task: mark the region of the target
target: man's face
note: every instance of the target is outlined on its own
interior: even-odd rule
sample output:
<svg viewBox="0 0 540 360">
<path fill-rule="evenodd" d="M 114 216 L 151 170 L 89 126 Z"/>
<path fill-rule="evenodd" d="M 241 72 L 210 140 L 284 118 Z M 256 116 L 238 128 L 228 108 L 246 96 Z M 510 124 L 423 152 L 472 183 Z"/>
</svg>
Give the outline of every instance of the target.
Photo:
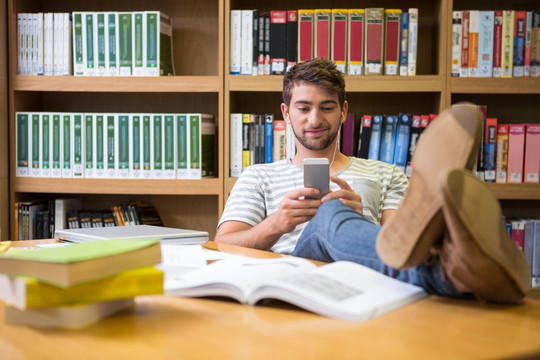
<svg viewBox="0 0 540 360">
<path fill-rule="evenodd" d="M 289 119 L 295 135 L 301 145 L 310 150 L 323 150 L 329 147 L 333 143 L 337 136 L 341 125 L 342 115 L 342 110 L 339 104 L 339 98 L 337 94 L 330 93 L 326 90 L 315 85 L 307 84 L 293 86 L 290 106 L 288 107 Z"/>
</svg>

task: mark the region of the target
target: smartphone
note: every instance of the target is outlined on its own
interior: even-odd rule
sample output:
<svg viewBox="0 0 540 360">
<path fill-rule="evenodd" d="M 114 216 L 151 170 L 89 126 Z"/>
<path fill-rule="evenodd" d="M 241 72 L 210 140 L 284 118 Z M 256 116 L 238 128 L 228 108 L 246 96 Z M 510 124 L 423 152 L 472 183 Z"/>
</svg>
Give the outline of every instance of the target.
<svg viewBox="0 0 540 360">
<path fill-rule="evenodd" d="M 313 197 L 305 197 L 311 199 L 320 199 L 329 192 L 330 181 L 329 176 L 329 162 L 327 158 L 307 158 L 303 160 L 304 183 L 304 187 L 315 188 L 319 189 L 320 193 L 319 196 Z"/>
</svg>

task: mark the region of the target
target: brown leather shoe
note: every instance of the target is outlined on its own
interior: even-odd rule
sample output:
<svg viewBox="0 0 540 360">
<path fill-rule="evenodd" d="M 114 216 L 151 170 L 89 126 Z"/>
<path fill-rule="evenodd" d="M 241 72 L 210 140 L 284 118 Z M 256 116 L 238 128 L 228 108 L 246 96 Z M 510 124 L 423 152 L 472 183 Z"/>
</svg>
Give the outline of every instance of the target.
<svg viewBox="0 0 540 360">
<path fill-rule="evenodd" d="M 377 239 L 376 246 L 379 257 L 388 265 L 394 268 L 399 269 L 415 266 L 427 259 L 430 254 L 430 248 L 434 242 L 441 239 L 444 229 L 444 222 L 442 212 L 442 196 L 440 192 L 439 178 L 442 173 L 451 168 L 466 168 L 471 169 L 475 162 L 481 137 L 482 115 L 474 104 L 457 104 L 440 114 L 436 120 L 425 130 L 420 139 L 412 159 L 412 174 L 408 190 L 400 206 L 389 221 L 383 225 Z"/>
<path fill-rule="evenodd" d="M 447 277 L 457 290 L 463 293 L 471 293 L 481 300 L 502 303 L 517 303 L 529 292 L 530 273 L 526 258 L 521 250 L 513 240 L 509 237 L 502 220 L 502 214 L 498 200 L 494 197 L 486 185 L 470 173 L 462 170 L 451 170 L 443 177 L 441 186 L 444 199 L 443 211 L 448 233 L 443 242 L 440 254 L 441 265 Z"/>
</svg>

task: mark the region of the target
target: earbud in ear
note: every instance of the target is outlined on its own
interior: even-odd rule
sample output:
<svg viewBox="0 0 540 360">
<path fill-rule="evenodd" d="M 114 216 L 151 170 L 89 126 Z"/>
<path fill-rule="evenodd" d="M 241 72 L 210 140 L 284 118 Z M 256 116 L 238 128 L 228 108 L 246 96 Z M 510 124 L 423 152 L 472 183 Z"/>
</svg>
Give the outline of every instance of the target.
<svg viewBox="0 0 540 360">
<path fill-rule="evenodd" d="M 289 117 L 289 113 L 287 111 L 286 116 L 288 119 Z"/>
</svg>

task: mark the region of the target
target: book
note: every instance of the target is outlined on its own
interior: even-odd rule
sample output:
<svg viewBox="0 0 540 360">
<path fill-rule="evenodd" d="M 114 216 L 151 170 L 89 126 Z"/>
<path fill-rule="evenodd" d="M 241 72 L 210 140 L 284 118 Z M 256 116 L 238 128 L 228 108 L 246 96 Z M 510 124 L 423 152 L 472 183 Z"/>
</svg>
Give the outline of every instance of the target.
<svg viewBox="0 0 540 360">
<path fill-rule="evenodd" d="M 132 72 L 133 76 L 143 76 L 146 74 L 145 63 L 145 56 L 146 50 L 145 48 L 147 43 L 146 38 L 146 17 L 144 12 L 140 11 L 132 12 L 132 56 L 133 60 L 132 67 Z"/>
<path fill-rule="evenodd" d="M 139 267 L 154 265 L 160 263 L 161 259 L 159 240 L 110 240 L 105 247 L 102 241 L 91 241 L 79 244 L 72 244 L 68 246 L 49 248 L 41 248 L 33 250 L 11 250 L 0 256 L 0 272 L 9 275 L 21 275 L 34 277 L 45 283 L 65 288 L 77 284 L 106 277 L 123 271 Z"/>
<path fill-rule="evenodd" d="M 402 11 L 398 9 L 385 9 L 385 24 L 384 69 L 384 75 L 398 75 L 398 70 L 399 64 L 398 64 L 400 53 L 400 44 L 401 22 L 401 15 Z"/>
<path fill-rule="evenodd" d="M 145 61 L 146 75 L 153 76 L 173 76 L 176 74 L 174 66 L 173 55 L 173 43 L 172 39 L 173 31 L 173 26 L 171 17 L 163 12 L 155 11 L 146 11 L 146 32 L 147 38 L 145 50 L 146 52 Z M 156 73 L 155 69 L 158 65 L 160 70 Z"/>
<path fill-rule="evenodd" d="M 253 20 L 254 10 L 241 10 L 241 51 L 240 74 L 243 75 L 252 75 L 253 57 Z"/>
<path fill-rule="evenodd" d="M 364 45 L 364 27 L 365 9 L 349 9 L 347 31 L 348 29 L 347 40 L 347 64 L 346 64 L 348 75 L 363 75 Z"/>
<path fill-rule="evenodd" d="M 496 149 L 497 147 L 496 166 L 496 183 L 507 183 L 507 174 L 508 152 L 508 148 L 509 124 L 499 124 L 497 131 L 497 142 Z"/>
<path fill-rule="evenodd" d="M 298 62 L 300 63 L 313 58 L 314 50 L 314 10 L 306 9 L 299 9 L 298 12 Z"/>
<path fill-rule="evenodd" d="M 153 266 L 148 266 L 124 271 L 105 278 L 91 281 L 65 288 L 62 288 L 44 283 L 35 278 L 23 276 L 10 276 L 0 273 L 0 299 L 6 303 L 21 310 L 66 305 L 72 305 L 100 301 L 106 301 L 131 298 L 138 295 L 155 294 L 163 293 L 163 280 L 164 276 L 162 271 Z"/>
<path fill-rule="evenodd" d="M 411 161 L 417 144 L 420 138 L 422 133 L 427 127 L 429 123 L 427 120 L 420 115 L 413 115 L 412 118 L 410 133 L 409 146 L 407 157 L 406 166 L 405 172 L 406 176 L 410 178 L 412 174 L 412 166 Z"/>
<path fill-rule="evenodd" d="M 361 120 L 361 125 L 359 131 L 359 137 L 356 157 L 361 158 L 367 159 L 369 153 L 370 143 L 372 124 L 372 115 L 364 115 Z"/>
<path fill-rule="evenodd" d="M 514 44 L 513 51 L 513 77 L 524 77 L 524 68 L 525 46 L 526 24 L 527 11 L 522 11 L 514 10 L 514 25 L 513 38 Z"/>
<path fill-rule="evenodd" d="M 120 300 L 97 302 L 65 306 L 45 308 L 21 310 L 14 307 L 6 306 L 4 310 L 4 316 L 5 322 L 11 324 L 24 325 L 42 328 L 67 329 L 80 329 L 95 323 L 100 320 L 132 306 L 134 303 L 133 299 L 122 299 Z"/>
<path fill-rule="evenodd" d="M 502 38 L 503 16 L 503 11 L 497 9 L 494 13 L 493 41 L 493 66 L 492 71 L 493 77 L 501 77 L 501 70 L 502 48 Z"/>
<path fill-rule="evenodd" d="M 477 105 L 477 109 L 478 108 L 482 114 L 482 125 L 481 140 L 478 149 L 477 148 L 478 154 L 476 164 L 473 170 L 474 173 L 477 178 L 483 181 L 484 179 L 484 167 L 485 163 L 484 158 L 484 152 L 485 132 L 487 112 L 487 105 Z"/>
<path fill-rule="evenodd" d="M 264 163 L 273 163 L 273 156 L 274 152 L 273 148 L 274 142 L 274 115 L 269 113 L 264 115 L 265 122 L 264 129 Z"/>
<path fill-rule="evenodd" d="M 230 148 L 230 177 L 239 177 L 242 171 L 242 113 L 231 113 L 230 116 L 229 144 Z"/>
<path fill-rule="evenodd" d="M 511 228 L 511 237 L 514 241 L 520 248 L 522 251 L 524 248 L 524 239 L 525 225 L 525 221 L 522 219 L 518 219 L 514 220 L 510 220 Z"/>
<path fill-rule="evenodd" d="M 287 61 L 286 70 L 288 70 L 293 66 L 297 64 L 298 60 L 298 10 L 287 10 L 287 31 L 286 29 L 287 36 L 287 43 L 286 41 L 287 51 L 286 55 Z"/>
<path fill-rule="evenodd" d="M 216 160 L 217 158 L 215 153 L 216 149 L 216 135 L 217 127 L 214 122 L 213 115 L 210 119 L 206 114 L 202 114 L 203 117 L 201 123 L 200 143 L 201 149 L 200 153 L 201 161 L 201 176 L 204 177 L 214 176 L 216 167 Z"/>
<path fill-rule="evenodd" d="M 41 113 L 40 120 L 41 147 L 40 155 L 41 173 L 41 177 L 51 177 L 51 136 L 52 132 L 50 114 L 48 113 Z"/>
<path fill-rule="evenodd" d="M 132 36 L 133 30 L 132 17 L 132 13 L 126 12 L 119 12 L 118 15 L 118 37 L 119 51 L 118 55 L 119 61 L 119 76 L 132 76 L 133 58 L 133 41 Z"/>
<path fill-rule="evenodd" d="M 16 176 L 21 177 L 30 176 L 30 155 L 29 132 L 30 124 L 29 113 L 23 112 L 18 112 L 15 114 L 16 120 L 16 124 L 15 128 L 16 132 Z"/>
<path fill-rule="evenodd" d="M 330 51 L 331 47 L 331 9 L 315 9 L 314 16 L 314 20 L 315 24 L 314 29 L 314 58 L 321 58 L 330 59 L 331 55 Z"/>
<path fill-rule="evenodd" d="M 519 183 L 523 182 L 524 149 L 525 135 L 525 124 L 509 124 L 509 135 L 507 175 L 507 183 Z"/>
<path fill-rule="evenodd" d="M 540 124 L 526 124 L 525 144 L 524 157 L 524 182 L 531 183 L 536 183 L 540 182 L 539 177 L 540 179 Z"/>
<path fill-rule="evenodd" d="M 266 12 L 258 11 L 257 16 L 258 35 L 257 58 L 257 75 L 264 75 L 265 59 L 266 34 L 265 27 L 265 16 Z"/>
<path fill-rule="evenodd" d="M 478 44 L 479 38 L 480 16 L 480 10 L 469 10 L 469 45 L 468 52 L 469 50 L 468 59 L 468 77 L 478 77 Z"/>
<path fill-rule="evenodd" d="M 497 134 L 498 118 L 486 118 L 485 128 L 484 145 L 484 181 L 489 182 L 495 182 L 496 178 L 496 160 Z"/>
<path fill-rule="evenodd" d="M 341 132 L 341 140 L 340 144 L 342 153 L 348 156 L 351 156 L 356 153 L 355 148 L 357 143 L 355 114 L 348 112 L 346 121 L 342 123 Z"/>
<path fill-rule="evenodd" d="M 533 259 L 532 263 L 531 278 L 531 286 L 535 288 L 540 288 L 540 220 L 536 220 L 534 227 L 534 234 L 533 253 L 532 257 Z"/>
<path fill-rule="evenodd" d="M 365 62 L 365 75 L 382 75 L 383 65 L 384 37 L 384 8 L 366 8 L 365 13 Z"/>
<path fill-rule="evenodd" d="M 54 200 L 54 230 L 68 229 L 67 214 L 71 212 L 75 212 L 82 209 L 82 200 L 79 198 L 67 198 L 63 199 L 59 198 Z"/>
<path fill-rule="evenodd" d="M 531 34 L 531 77 L 540 77 L 540 11 L 533 11 L 532 15 Z"/>
<path fill-rule="evenodd" d="M 270 74 L 275 75 L 282 75 L 286 72 L 287 56 L 287 11 L 273 10 L 270 14 Z"/>
<path fill-rule="evenodd" d="M 469 38 L 469 33 L 470 11 L 468 10 L 462 10 L 462 30 L 461 34 L 462 38 L 461 43 L 461 58 L 460 65 L 461 63 L 460 77 L 468 77 L 469 73 L 469 43 L 470 45 Z"/>
<path fill-rule="evenodd" d="M 83 113 L 73 113 L 72 115 L 71 138 L 73 139 L 72 154 L 71 156 L 73 165 L 73 171 L 72 173 L 74 178 L 84 178 L 84 146 L 84 140 L 83 136 L 84 132 L 84 118 Z"/>
<path fill-rule="evenodd" d="M 41 175 L 40 150 L 41 146 L 40 141 L 41 143 L 42 136 L 40 136 L 40 113 L 36 112 L 34 113 L 30 113 L 30 126 L 30 137 L 29 141 L 30 149 L 30 161 L 29 165 L 30 169 L 30 177 L 40 177 Z"/>
<path fill-rule="evenodd" d="M 286 158 L 286 124 L 285 120 L 274 120 L 273 123 L 273 162 L 275 162 Z"/>
<path fill-rule="evenodd" d="M 230 56 L 229 73 L 233 75 L 239 75 L 241 70 L 241 49 L 242 39 L 241 35 L 242 27 L 241 28 L 242 20 L 242 14 L 241 10 L 231 10 L 230 17 Z"/>
<path fill-rule="evenodd" d="M 504 10 L 503 13 L 502 40 L 501 68 L 501 77 L 506 77 L 504 78 L 512 77 L 513 62 L 514 50 L 514 10 Z"/>
<path fill-rule="evenodd" d="M 352 262 L 340 261 L 318 267 L 308 260 L 299 258 L 260 259 L 238 258 L 234 259 L 230 258 L 215 262 L 205 267 L 180 276 L 171 277 L 165 281 L 164 290 L 167 295 L 195 297 L 218 296 L 230 298 L 241 303 L 253 305 L 268 299 L 280 300 L 321 315 L 351 321 L 366 321 L 426 297 L 426 294 L 422 288 L 393 279 L 361 265 Z"/>
<path fill-rule="evenodd" d="M 410 114 L 401 113 L 398 115 L 397 124 L 396 137 L 395 146 L 395 150 L 393 158 L 393 163 L 400 169 L 405 172 L 407 161 L 407 157 L 409 149 L 410 129 L 411 129 L 412 115 Z"/>
<path fill-rule="evenodd" d="M 478 50 L 478 64 L 477 77 L 492 77 L 493 71 L 493 56 L 494 40 L 493 36 L 494 26 L 494 11 L 480 11 L 479 16 Z"/>
<path fill-rule="evenodd" d="M 381 141 L 383 121 L 383 115 L 373 115 L 371 121 L 372 119 L 371 128 L 371 134 L 369 144 L 368 160 L 369 159 L 379 160 L 379 156 L 381 145 Z"/>
<path fill-rule="evenodd" d="M 400 46 L 399 69 L 399 76 L 407 76 L 408 58 L 408 41 L 409 33 L 408 35 L 409 29 L 409 12 L 402 12 L 401 18 L 400 37 Z"/>
<path fill-rule="evenodd" d="M 527 11 L 526 14 L 525 37 L 524 60 L 524 77 L 531 77 L 531 56 L 532 34 L 532 17 L 533 11 Z"/>
<path fill-rule="evenodd" d="M 80 76 L 84 75 L 84 55 L 83 48 L 84 50 L 83 23 L 83 12 L 73 12 L 72 14 L 73 22 L 72 20 L 73 32 L 73 72 L 75 76 Z"/>
<path fill-rule="evenodd" d="M 385 115 L 383 118 L 383 122 L 382 129 L 380 151 L 379 156 L 379 160 L 391 164 L 393 164 L 396 140 L 396 133 L 397 127 L 398 117 L 393 115 Z"/>
<path fill-rule="evenodd" d="M 63 148 L 62 142 L 63 138 L 62 138 L 61 113 L 52 113 L 52 123 L 51 146 L 51 160 L 52 164 L 51 169 L 51 177 L 58 178 L 62 177 L 62 168 L 61 160 Z"/>
<path fill-rule="evenodd" d="M 62 113 L 61 118 L 61 132 L 62 142 L 61 155 L 62 177 L 67 178 L 73 177 L 73 160 L 72 155 L 74 146 L 73 141 L 71 129 L 72 127 L 72 113 Z"/>
<path fill-rule="evenodd" d="M 96 76 L 104 76 L 108 75 L 107 58 L 107 50 L 106 44 L 108 39 L 106 34 L 107 32 L 106 26 L 107 22 L 106 17 L 106 13 L 102 12 L 97 12 L 99 13 L 94 13 L 94 20 L 96 23 L 95 41 L 96 67 Z"/>
<path fill-rule="evenodd" d="M 331 9 L 331 60 L 333 60 L 336 65 L 337 69 L 346 74 L 347 46 L 347 33 L 348 13 L 347 9 Z"/>
<path fill-rule="evenodd" d="M 177 138 L 175 114 L 169 114 L 163 114 L 163 129 L 164 127 L 163 136 L 163 178 L 168 179 L 176 179 L 177 173 L 177 147 L 178 143 Z M 210 164 L 205 164 L 206 172 L 210 171 Z M 211 152 L 208 156 L 213 156 L 213 147 L 212 145 Z M 211 163 L 213 169 L 213 157 Z M 201 163 L 201 172 L 203 167 L 202 162 Z M 215 130 L 212 134 L 212 137 L 215 133 Z M 210 128 L 208 132 L 212 132 Z M 202 148 L 202 140 L 201 142 L 201 150 Z M 205 138 L 201 135 L 203 139 Z"/>
<path fill-rule="evenodd" d="M 409 8 L 408 12 L 409 14 L 409 27 L 408 54 L 408 65 L 407 76 L 412 76 L 416 75 L 417 58 L 418 38 L 418 18 L 419 14 L 417 8 Z"/>
<path fill-rule="evenodd" d="M 258 66 L 259 44 L 259 24 L 260 12 L 256 8 L 253 12 L 253 16 L 252 39 L 252 75 L 258 75 Z M 265 43 L 262 43 L 263 48 Z"/>
<path fill-rule="evenodd" d="M 108 70 L 108 76 L 119 76 L 119 44 L 118 21 L 118 12 L 106 12 L 106 33 L 107 39 L 105 44 L 106 48 L 106 66 Z"/>
</svg>

